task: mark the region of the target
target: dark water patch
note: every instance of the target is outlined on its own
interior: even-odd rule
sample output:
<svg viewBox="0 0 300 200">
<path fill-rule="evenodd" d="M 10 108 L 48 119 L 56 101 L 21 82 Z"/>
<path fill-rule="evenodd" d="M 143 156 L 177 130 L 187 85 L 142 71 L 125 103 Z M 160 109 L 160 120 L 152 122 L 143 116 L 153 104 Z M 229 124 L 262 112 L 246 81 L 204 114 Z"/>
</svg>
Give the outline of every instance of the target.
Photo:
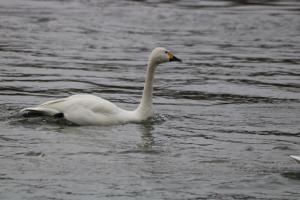
<svg viewBox="0 0 300 200">
<path fill-rule="evenodd" d="M 283 146 L 281 145 L 282 146 L 277 146 L 272 149 L 277 150 L 292 150 L 292 148 L 288 146 L 284 145 Z"/>
<path fill-rule="evenodd" d="M 288 178 L 289 179 L 300 180 L 300 171 L 294 171 L 290 172 L 285 172 L 281 173 L 282 176 Z"/>
<path fill-rule="evenodd" d="M 148 154 L 157 155 L 162 153 L 163 152 L 158 150 L 145 148 L 143 147 L 144 148 L 135 149 L 127 150 L 118 152 L 118 154 Z"/>
<path fill-rule="evenodd" d="M 52 53 L 47 52 L 38 50 L 33 50 L 31 49 L 23 47 L 25 46 L 20 46 L 4 45 L 5 46 L 0 46 L 0 52 L 6 52 L 19 53 L 21 55 L 25 54 L 29 54 L 33 56 L 44 56 L 55 57 L 59 57 L 59 55 Z M 25 63 L 21 63 L 19 64 L 14 64 L 14 66 L 23 66 L 25 67 L 29 65 Z M 39 66 L 36 64 L 32 64 L 32 67 L 36 66 L 37 67 Z M 30 64 L 29 66 L 31 66 Z"/>
<path fill-rule="evenodd" d="M 110 88 L 106 90 L 108 90 L 112 88 L 117 89 L 122 89 L 122 90 L 126 89 L 131 90 L 135 90 L 142 91 L 144 87 L 140 86 L 122 85 L 112 85 L 108 83 L 103 84 L 91 81 L 76 79 L 63 78 L 57 79 L 38 79 L 34 78 L 36 79 L 29 79 L 31 80 L 23 79 L 20 81 L 25 82 L 60 82 L 65 83 L 69 82 L 80 83 L 89 84 L 95 86 L 97 86 L 97 88 Z M 2 86 L 3 90 L 13 90 L 11 91 L 17 90 L 17 87 L 9 86 Z M 3 82 L 14 82 L 18 80 L 10 79 L 2 79 Z M 16 89 L 10 89 L 10 87 L 14 88 Z M 48 92 L 51 93 L 51 90 Z M 118 92 L 118 90 L 114 91 L 117 92 Z M 75 88 L 72 89 L 76 90 Z M 21 90 L 21 88 L 18 89 Z M 77 90 L 80 91 L 80 89 Z M 1 92 L 1 87 L 0 90 Z M 38 91 L 37 89 L 36 91 Z"/>
<path fill-rule="evenodd" d="M 0 173 L 0 180 L 13 180 L 13 178 L 7 176 L 7 174 Z"/>
<path fill-rule="evenodd" d="M 268 76 L 266 77 L 273 76 L 293 76 L 300 77 L 300 73 L 293 72 L 287 71 L 265 71 L 263 72 L 254 72 L 247 75 L 250 76 L 254 76 L 252 77 L 261 76 Z"/>
<path fill-rule="evenodd" d="M 9 89 L 0 88 L 0 93 L 1 95 L 14 96 L 32 96 L 45 97 L 54 98 L 58 98 L 62 97 L 62 95 L 68 94 L 79 93 L 77 92 L 82 93 L 83 90 L 71 89 L 66 91 L 60 90 L 51 89 L 47 90 L 30 90 L 30 88 L 27 92 L 27 90 L 18 89 L 14 91 Z M 12 88 L 10 87 L 5 87 L 8 88 Z M 84 91 L 88 91 L 88 92 L 90 91 L 86 90 Z"/>
<path fill-rule="evenodd" d="M 233 6 L 234 5 L 223 1 L 217 2 L 214 4 L 213 4 L 208 1 L 203 1 L 201 2 L 197 2 L 196 5 L 193 1 L 190 5 L 189 2 L 178 2 L 177 5 L 181 7 L 181 8 L 194 10 L 209 9 L 220 9 L 229 8 Z"/>
<path fill-rule="evenodd" d="M 255 85 L 268 86 L 272 86 L 287 88 L 300 88 L 300 84 L 290 83 L 292 84 L 284 83 L 286 84 L 280 83 L 270 83 L 261 81 L 245 79 L 227 79 L 226 81 L 233 83 L 241 83 L 249 85 Z"/>
<path fill-rule="evenodd" d="M 46 155 L 42 152 L 28 151 L 30 152 L 21 152 L 14 154 L 17 155 L 22 155 L 32 157 L 43 157 Z"/>
<path fill-rule="evenodd" d="M 240 95 L 236 94 L 216 93 L 210 93 L 198 91 L 177 91 L 167 90 L 169 91 L 164 91 L 164 93 L 160 93 L 157 95 L 162 96 L 169 98 L 182 99 L 201 100 L 218 101 L 222 101 L 223 103 L 227 103 L 240 104 L 245 103 L 249 104 L 254 103 L 270 103 L 291 102 L 299 102 L 299 100 L 297 99 L 288 99 L 268 97 L 252 96 Z"/>
<path fill-rule="evenodd" d="M 6 77 L 5 78 L 9 77 L 10 78 L 26 78 L 31 77 L 29 78 L 44 77 L 54 76 L 56 77 L 61 75 L 59 74 L 32 74 L 16 73 L 13 74 L 9 73 L 4 73 L 0 76 Z M 20 81 L 24 81 L 24 79 L 3 79 L 0 81 L 5 82 Z M 33 80 L 32 80 L 30 81 L 35 81 Z"/>
<path fill-rule="evenodd" d="M 255 148 L 254 147 L 249 145 L 249 147 L 248 145 L 245 149 L 245 151 L 250 151 L 251 152 L 255 150 Z"/>
<path fill-rule="evenodd" d="M 10 138 L 6 136 L 0 135 L 0 140 L 4 141 L 5 142 L 14 141 L 18 141 L 18 140 Z"/>
<path fill-rule="evenodd" d="M 231 194 L 215 193 L 211 193 L 207 195 L 200 195 L 199 197 L 192 199 L 195 200 L 205 200 L 210 199 L 227 200 L 250 200 L 261 199 L 256 197 L 252 195 L 236 194 Z M 263 200 L 281 200 L 278 198 L 263 198 Z"/>
<path fill-rule="evenodd" d="M 212 160 L 204 160 L 198 161 L 201 163 L 228 163 L 229 161 L 230 160 L 219 159 L 216 159 Z"/>
<path fill-rule="evenodd" d="M 248 63 L 246 64 L 253 63 L 266 63 L 270 64 L 275 63 L 292 64 L 293 65 L 300 64 L 300 59 L 282 59 L 278 58 L 260 57 L 239 57 L 231 56 L 230 58 L 237 61 L 241 61 L 241 63 Z"/>
<path fill-rule="evenodd" d="M 56 19 L 57 18 L 49 17 L 36 17 L 38 18 L 34 17 L 36 23 L 48 23 L 52 21 L 55 21 Z"/>
<path fill-rule="evenodd" d="M 69 63 L 69 61 L 62 60 L 56 61 L 58 60 L 53 60 L 44 64 L 46 63 L 39 63 L 41 62 L 35 63 L 25 63 L 27 62 L 21 63 L 15 63 L 11 65 L 15 67 L 26 68 L 35 68 L 46 69 L 44 68 L 51 69 L 55 69 L 72 70 L 78 70 L 78 68 L 67 66 L 69 67 L 64 67 L 64 64 Z M 81 70 L 89 70 L 86 68 L 82 67 Z M 56 57 L 58 56 L 53 56 Z"/>
<path fill-rule="evenodd" d="M 111 151 L 101 152 L 85 152 L 79 151 L 81 152 L 70 153 L 66 153 L 63 155 L 68 156 L 76 156 L 85 155 L 89 156 L 87 155 L 103 156 L 108 156 L 116 152 Z"/>
<path fill-rule="evenodd" d="M 232 2 L 232 5 L 235 6 L 264 6 L 281 7 L 279 8 L 286 6 L 286 7 L 295 6 L 293 5 L 297 2 L 295 1 L 294 1 L 288 2 L 290 1 L 285 2 L 281 0 L 224 0 L 227 1 Z"/>
<path fill-rule="evenodd" d="M 294 133 L 290 132 L 286 132 L 274 130 L 268 131 L 257 131 L 241 130 L 237 130 L 231 129 L 233 130 L 227 129 L 223 129 L 225 130 L 219 129 L 210 129 L 213 131 L 227 133 L 233 133 L 248 134 L 255 135 L 253 134 L 262 135 L 268 135 L 281 136 L 285 136 L 300 137 L 300 132 L 296 132 Z M 204 129 L 202 130 L 206 130 L 208 129 Z"/>
<path fill-rule="evenodd" d="M 208 139 L 208 140 L 217 138 L 217 136 L 205 134 L 198 133 L 196 134 L 189 134 L 185 133 L 181 135 L 175 134 L 163 133 L 164 136 L 171 138 L 179 138 L 183 139 L 188 138 L 196 138 L 194 139 L 201 138 Z"/>
<path fill-rule="evenodd" d="M 0 95 L 15 96 L 33 96 L 42 97 L 57 98 L 61 96 L 46 94 L 30 93 L 26 92 L 22 91 L 24 92 L 8 92 L 0 93 Z"/>
<path fill-rule="evenodd" d="M 5 92 L 6 91 L 15 93 L 24 92 L 26 89 L 26 87 L 21 87 L 23 88 L 12 86 L 0 86 L 0 90 L 1 92 Z M 27 88 L 29 88 L 28 86 Z"/>
</svg>

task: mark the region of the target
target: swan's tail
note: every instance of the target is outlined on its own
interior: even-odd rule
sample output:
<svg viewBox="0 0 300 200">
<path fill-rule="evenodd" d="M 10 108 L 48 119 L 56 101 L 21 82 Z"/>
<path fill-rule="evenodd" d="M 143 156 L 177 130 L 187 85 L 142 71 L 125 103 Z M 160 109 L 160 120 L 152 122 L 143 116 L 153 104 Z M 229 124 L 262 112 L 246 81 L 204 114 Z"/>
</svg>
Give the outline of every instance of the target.
<svg viewBox="0 0 300 200">
<path fill-rule="evenodd" d="M 21 110 L 20 111 L 21 114 L 28 113 L 26 112 L 31 113 L 35 113 L 44 115 L 53 116 L 60 114 L 62 112 L 60 112 L 56 110 L 51 108 L 39 107 L 28 107 L 30 108 L 25 108 Z"/>
<path fill-rule="evenodd" d="M 290 157 L 294 159 L 298 162 L 300 163 L 300 156 L 290 155 Z"/>
</svg>

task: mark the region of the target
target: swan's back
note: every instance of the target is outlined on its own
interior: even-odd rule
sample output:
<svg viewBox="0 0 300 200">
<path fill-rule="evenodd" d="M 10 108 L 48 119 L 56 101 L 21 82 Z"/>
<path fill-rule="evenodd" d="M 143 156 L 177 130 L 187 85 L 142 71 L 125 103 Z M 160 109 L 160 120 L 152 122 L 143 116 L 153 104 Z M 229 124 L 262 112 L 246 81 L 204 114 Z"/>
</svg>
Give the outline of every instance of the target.
<svg viewBox="0 0 300 200">
<path fill-rule="evenodd" d="M 41 106 L 50 108 L 62 111 L 63 112 L 68 112 L 71 110 L 76 110 L 80 108 L 88 109 L 95 112 L 100 113 L 113 114 L 114 112 L 118 112 L 119 108 L 114 104 L 100 97 L 88 94 L 76 94 L 78 95 L 73 95 L 69 97 L 46 102 L 42 104 L 41 105 Z"/>
</svg>

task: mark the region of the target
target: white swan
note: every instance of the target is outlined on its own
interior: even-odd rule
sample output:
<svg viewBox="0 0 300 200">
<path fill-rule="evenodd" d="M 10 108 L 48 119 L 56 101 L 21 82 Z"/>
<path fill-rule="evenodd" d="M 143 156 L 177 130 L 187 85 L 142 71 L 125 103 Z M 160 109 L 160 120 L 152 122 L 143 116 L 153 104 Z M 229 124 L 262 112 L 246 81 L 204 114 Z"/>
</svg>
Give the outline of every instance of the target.
<svg viewBox="0 0 300 200">
<path fill-rule="evenodd" d="M 79 94 L 60 99 L 49 101 L 37 106 L 23 109 L 19 112 L 36 112 L 52 116 L 59 115 L 72 122 L 79 125 L 104 125 L 119 124 L 129 122 L 140 122 L 147 119 L 153 115 L 152 106 L 152 99 L 154 75 L 156 67 L 160 64 L 165 62 L 176 61 L 181 62 L 181 60 L 177 58 L 169 51 L 164 48 L 158 47 L 153 50 L 149 57 L 145 82 L 143 93 L 139 106 L 133 111 L 128 111 L 120 108 L 111 102 L 96 96 L 88 94 Z"/>
</svg>

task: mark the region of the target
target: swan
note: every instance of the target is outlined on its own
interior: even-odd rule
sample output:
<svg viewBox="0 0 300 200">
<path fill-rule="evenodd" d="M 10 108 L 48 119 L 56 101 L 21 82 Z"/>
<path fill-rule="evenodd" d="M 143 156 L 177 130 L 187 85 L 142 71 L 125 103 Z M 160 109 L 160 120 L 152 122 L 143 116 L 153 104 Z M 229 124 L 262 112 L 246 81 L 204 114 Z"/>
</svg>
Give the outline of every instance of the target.
<svg viewBox="0 0 300 200">
<path fill-rule="evenodd" d="M 27 113 L 37 113 L 50 116 L 58 116 L 63 117 L 67 120 L 78 125 L 109 125 L 126 123 L 131 122 L 141 122 L 149 118 L 153 115 L 152 104 L 154 74 L 157 66 L 162 63 L 174 61 L 181 62 L 181 60 L 173 55 L 173 53 L 166 49 L 161 47 L 156 47 L 151 53 L 149 57 L 144 87 L 142 97 L 140 103 L 135 110 L 131 111 L 122 109 L 113 103 L 100 97 L 89 94 L 77 94 L 64 98 L 53 100 L 51 100 L 34 107 L 25 108 L 20 111 L 22 114 Z"/>
</svg>

